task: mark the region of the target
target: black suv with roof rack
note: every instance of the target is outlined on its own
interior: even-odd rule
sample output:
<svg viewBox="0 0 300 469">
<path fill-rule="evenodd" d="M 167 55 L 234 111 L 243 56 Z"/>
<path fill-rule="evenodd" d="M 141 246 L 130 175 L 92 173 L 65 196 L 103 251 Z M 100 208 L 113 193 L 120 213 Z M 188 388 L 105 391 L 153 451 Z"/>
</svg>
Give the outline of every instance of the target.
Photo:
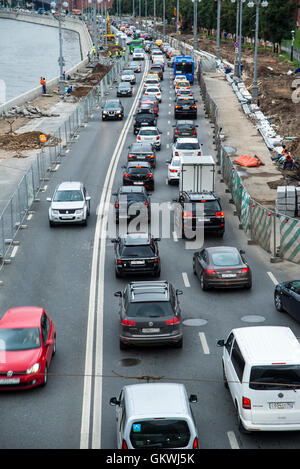
<svg viewBox="0 0 300 469">
<path fill-rule="evenodd" d="M 137 216 L 139 211 L 141 215 L 145 213 L 145 222 L 149 223 L 151 216 L 151 207 L 150 194 L 148 194 L 144 186 L 135 186 L 121 186 L 118 192 L 112 194 L 116 197 L 115 201 L 115 205 L 116 223 L 119 223 L 120 220 L 127 220 L 128 222 Z"/>
<path fill-rule="evenodd" d="M 225 215 L 222 209 L 219 198 L 215 193 L 197 193 L 181 192 L 177 202 L 179 202 L 181 209 L 177 206 L 175 213 L 175 223 L 178 237 L 182 236 L 184 238 L 186 237 L 190 239 L 193 231 L 204 228 L 204 233 L 213 232 L 220 237 L 223 237 L 225 230 Z M 203 205 L 203 211 L 198 211 L 201 214 L 199 218 L 197 211 L 198 205 Z M 181 234 L 179 232 L 181 226 Z"/>
<path fill-rule="evenodd" d="M 159 277 L 161 268 L 160 263 L 160 259 L 158 245 L 159 238 L 155 238 L 147 233 L 138 232 L 136 233 L 128 233 L 121 237 L 120 236 L 113 240 L 115 251 L 115 273 L 117 278 L 118 278 L 124 275 L 133 274 L 151 274 L 156 277 Z"/>
<path fill-rule="evenodd" d="M 180 305 L 178 297 L 183 291 L 176 289 L 169 281 L 150 281 L 146 282 L 130 282 L 123 291 L 118 291 L 113 294 L 120 298 L 120 348 L 124 349 L 131 345 L 159 345 L 170 344 L 177 348 L 181 348 L 183 344 L 182 322 Z"/>
</svg>

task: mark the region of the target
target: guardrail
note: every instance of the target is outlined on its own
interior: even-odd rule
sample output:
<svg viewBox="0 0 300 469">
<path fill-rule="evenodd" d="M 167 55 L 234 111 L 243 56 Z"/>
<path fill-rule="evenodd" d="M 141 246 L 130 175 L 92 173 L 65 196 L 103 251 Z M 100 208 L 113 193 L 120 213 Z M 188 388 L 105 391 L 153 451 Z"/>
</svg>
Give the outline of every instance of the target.
<svg viewBox="0 0 300 469">
<path fill-rule="evenodd" d="M 20 229 L 26 228 L 26 220 L 31 211 L 34 203 L 39 202 L 39 195 L 43 191 L 44 183 L 50 179 L 52 173 L 56 172 L 63 159 L 67 154 L 66 150 L 70 144 L 76 140 L 81 127 L 88 122 L 91 116 L 100 106 L 109 90 L 118 79 L 125 64 L 128 60 L 128 50 L 126 54 L 115 62 L 112 68 L 94 88 L 87 95 L 79 101 L 74 111 L 52 136 L 50 140 L 45 144 L 37 154 L 30 168 L 19 182 L 15 191 L 0 216 L 0 272 L 5 264 L 10 263 L 10 258 L 12 247 L 17 243 L 16 238 Z"/>
</svg>

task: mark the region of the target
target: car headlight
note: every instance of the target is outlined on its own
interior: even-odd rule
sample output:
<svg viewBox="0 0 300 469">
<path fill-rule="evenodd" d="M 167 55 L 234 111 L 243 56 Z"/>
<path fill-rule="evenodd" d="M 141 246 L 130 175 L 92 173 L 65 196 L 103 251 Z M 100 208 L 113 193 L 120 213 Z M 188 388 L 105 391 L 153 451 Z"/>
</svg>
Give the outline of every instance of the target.
<svg viewBox="0 0 300 469">
<path fill-rule="evenodd" d="M 59 213 L 59 211 L 57 210 L 53 210 L 52 208 L 52 215 L 58 215 Z"/>
<path fill-rule="evenodd" d="M 38 372 L 40 368 L 40 364 L 39 363 L 35 363 L 35 364 L 31 366 L 31 367 L 26 370 L 26 374 L 33 374 Z"/>
<path fill-rule="evenodd" d="M 77 215 L 81 215 L 83 213 L 83 209 L 79 209 L 75 211 L 76 216 Z"/>
</svg>

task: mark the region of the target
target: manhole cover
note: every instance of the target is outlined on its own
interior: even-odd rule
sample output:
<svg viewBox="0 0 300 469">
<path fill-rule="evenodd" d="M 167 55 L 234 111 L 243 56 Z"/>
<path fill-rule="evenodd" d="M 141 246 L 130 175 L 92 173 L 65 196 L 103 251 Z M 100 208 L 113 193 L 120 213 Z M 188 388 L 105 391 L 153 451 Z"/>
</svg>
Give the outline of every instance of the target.
<svg viewBox="0 0 300 469">
<path fill-rule="evenodd" d="M 250 316 L 245 316 L 241 318 L 242 321 L 247 322 L 261 322 L 265 321 L 265 317 L 257 315 L 248 315 Z"/>
<path fill-rule="evenodd" d="M 140 359 L 134 358 L 127 358 L 120 360 L 119 363 L 121 366 L 126 367 L 134 366 L 138 365 L 141 361 Z"/>
<path fill-rule="evenodd" d="M 198 319 L 198 318 L 196 319 L 188 319 L 183 321 L 183 324 L 187 326 L 202 326 L 208 323 L 207 322 L 207 321 L 202 319 Z"/>
</svg>

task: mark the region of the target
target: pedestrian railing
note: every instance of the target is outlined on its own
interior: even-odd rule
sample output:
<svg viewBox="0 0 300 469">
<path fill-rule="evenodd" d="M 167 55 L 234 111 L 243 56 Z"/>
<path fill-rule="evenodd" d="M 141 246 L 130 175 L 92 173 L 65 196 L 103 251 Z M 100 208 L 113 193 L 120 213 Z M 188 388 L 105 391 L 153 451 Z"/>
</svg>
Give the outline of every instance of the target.
<svg viewBox="0 0 300 469">
<path fill-rule="evenodd" d="M 17 235 L 20 229 L 26 228 L 26 221 L 30 213 L 33 209 L 35 202 L 39 202 L 39 195 L 43 192 L 45 184 L 57 170 L 63 159 L 67 154 L 66 151 L 68 146 L 75 141 L 79 134 L 80 128 L 89 121 L 91 117 L 100 107 L 106 95 L 113 84 L 121 74 L 121 71 L 128 60 L 128 50 L 125 55 L 114 62 L 111 69 L 104 77 L 96 87 L 95 85 L 85 98 L 81 98 L 74 110 L 65 121 L 37 153 L 30 167 L 19 182 L 15 190 L 0 216 L 0 272 L 4 265 L 10 263 L 11 252 L 16 240 Z"/>
</svg>

